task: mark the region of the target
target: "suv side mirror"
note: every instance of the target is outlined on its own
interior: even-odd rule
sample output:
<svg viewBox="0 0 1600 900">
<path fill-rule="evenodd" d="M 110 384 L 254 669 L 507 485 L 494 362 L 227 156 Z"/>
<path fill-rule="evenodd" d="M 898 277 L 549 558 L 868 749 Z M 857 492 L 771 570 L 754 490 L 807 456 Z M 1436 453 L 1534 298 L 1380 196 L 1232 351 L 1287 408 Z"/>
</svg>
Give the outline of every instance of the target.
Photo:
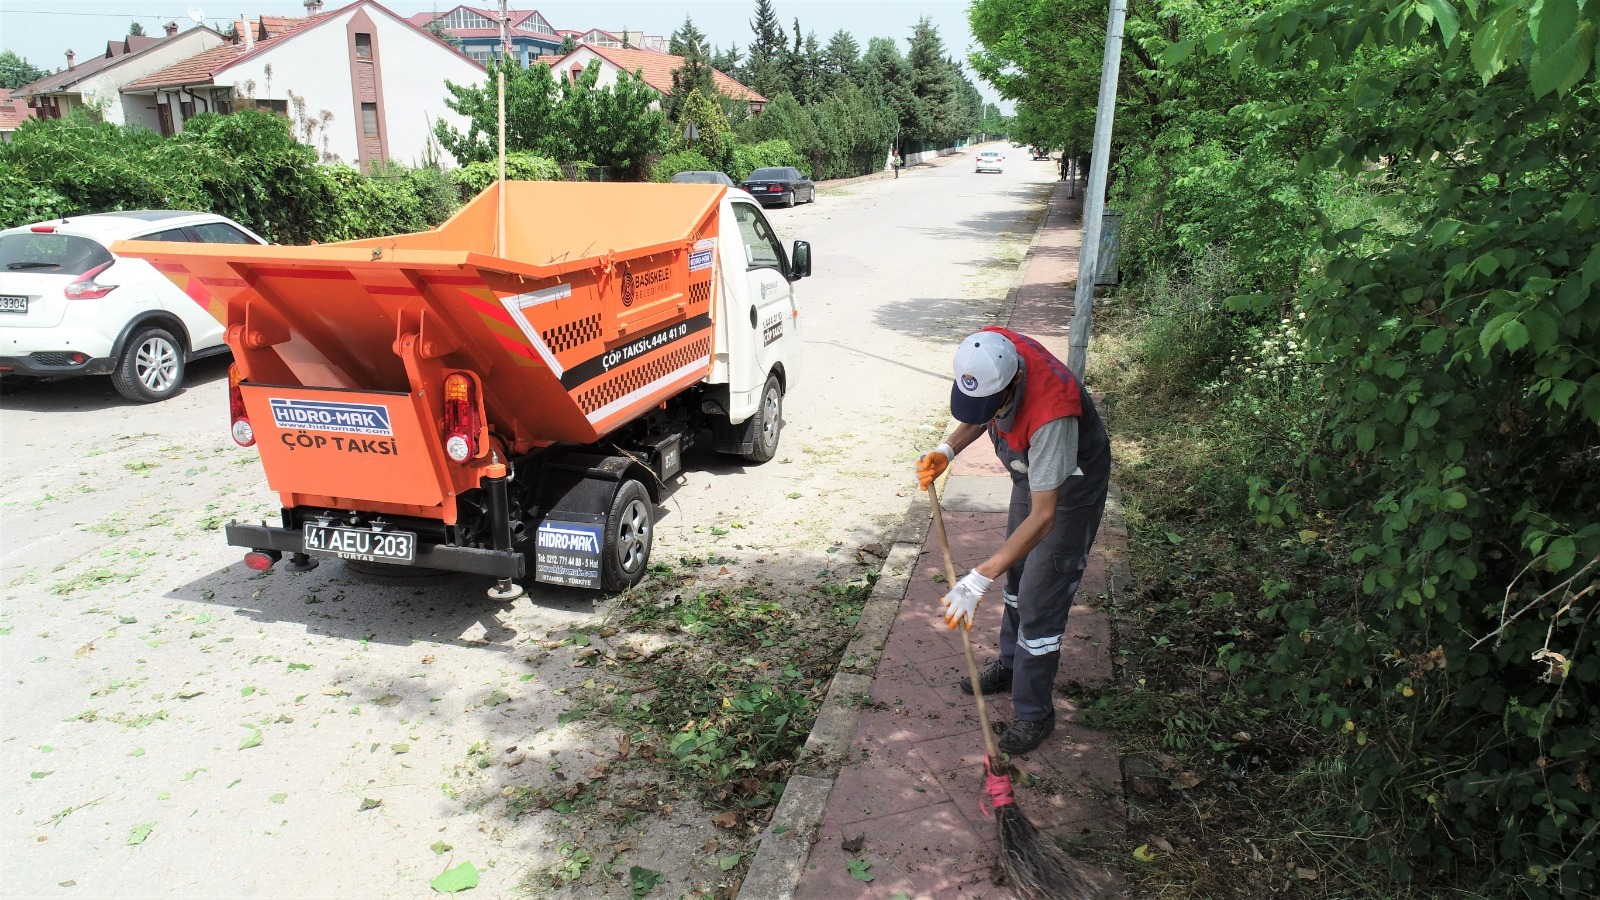
<svg viewBox="0 0 1600 900">
<path fill-rule="evenodd" d="M 812 275 L 811 247 L 808 241 L 796 240 L 793 244 L 791 256 L 792 261 L 790 279 L 791 281 Z"/>
</svg>

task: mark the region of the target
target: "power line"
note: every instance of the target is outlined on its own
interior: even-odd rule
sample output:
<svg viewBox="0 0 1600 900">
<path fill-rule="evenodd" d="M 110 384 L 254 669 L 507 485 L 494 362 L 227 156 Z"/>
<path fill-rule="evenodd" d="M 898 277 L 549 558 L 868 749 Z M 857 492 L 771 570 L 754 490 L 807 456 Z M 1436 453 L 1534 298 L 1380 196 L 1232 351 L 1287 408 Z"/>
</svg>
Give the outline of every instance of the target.
<svg viewBox="0 0 1600 900">
<path fill-rule="evenodd" d="M 120 13 L 99 13 L 77 12 L 45 10 L 28 10 L 4 9 L 5 15 L 28 14 L 70 16 L 105 17 L 122 19 L 127 18 L 172 19 L 180 17 L 154 14 Z"/>
</svg>

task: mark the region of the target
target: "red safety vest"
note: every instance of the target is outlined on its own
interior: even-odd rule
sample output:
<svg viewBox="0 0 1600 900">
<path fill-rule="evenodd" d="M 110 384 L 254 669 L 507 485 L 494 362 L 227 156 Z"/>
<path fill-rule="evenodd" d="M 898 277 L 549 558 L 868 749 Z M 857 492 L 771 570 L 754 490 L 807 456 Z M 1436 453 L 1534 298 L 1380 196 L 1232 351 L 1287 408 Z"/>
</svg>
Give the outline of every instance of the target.
<svg viewBox="0 0 1600 900">
<path fill-rule="evenodd" d="M 1033 434 L 1046 423 L 1061 418 L 1082 416 L 1083 403 L 1078 382 L 1066 365 L 1050 353 L 1034 339 L 998 326 L 988 326 L 980 330 L 1001 334 L 1013 342 L 1027 373 L 1023 395 L 1009 431 L 996 430 L 1014 452 L 1025 453 L 1029 448 Z"/>
</svg>

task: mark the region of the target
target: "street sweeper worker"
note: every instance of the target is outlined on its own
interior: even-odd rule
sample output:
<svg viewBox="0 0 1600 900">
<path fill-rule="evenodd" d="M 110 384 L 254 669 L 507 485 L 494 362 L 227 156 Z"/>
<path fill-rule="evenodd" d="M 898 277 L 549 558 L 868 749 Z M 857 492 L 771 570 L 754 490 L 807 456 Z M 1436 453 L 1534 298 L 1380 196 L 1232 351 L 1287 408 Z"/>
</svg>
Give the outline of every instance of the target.
<svg viewBox="0 0 1600 900">
<path fill-rule="evenodd" d="M 951 412 L 959 424 L 942 444 L 917 460 L 917 476 L 926 491 L 958 453 L 987 431 L 998 457 L 1013 481 L 1006 538 L 999 548 L 952 587 L 943 600 L 947 625 L 970 629 L 979 603 L 994 581 L 1004 576 L 1000 656 L 979 678 L 977 688 L 987 695 L 1010 690 L 1016 717 L 999 739 L 999 748 L 1013 754 L 1032 751 L 1054 730 L 1053 688 L 1065 626 L 1101 520 L 1109 486 L 1110 452 L 1108 437 L 1088 392 L 1066 366 L 1031 337 L 991 325 L 967 337 L 955 352 Z M 966 677 L 960 688 L 969 695 L 975 688 Z"/>
</svg>

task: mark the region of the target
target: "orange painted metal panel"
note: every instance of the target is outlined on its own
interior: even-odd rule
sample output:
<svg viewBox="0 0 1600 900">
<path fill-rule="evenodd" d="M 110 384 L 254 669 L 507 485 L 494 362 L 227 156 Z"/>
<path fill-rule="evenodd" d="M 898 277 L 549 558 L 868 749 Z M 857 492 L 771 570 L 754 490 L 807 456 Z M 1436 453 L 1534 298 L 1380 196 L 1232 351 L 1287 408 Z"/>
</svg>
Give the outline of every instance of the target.
<svg viewBox="0 0 1600 900">
<path fill-rule="evenodd" d="M 271 489 L 279 492 L 375 499 L 421 507 L 436 507 L 443 503 L 447 487 L 441 484 L 437 429 L 425 425 L 419 415 L 418 403 L 408 394 L 341 391 L 244 384 L 240 386 Z"/>
</svg>

